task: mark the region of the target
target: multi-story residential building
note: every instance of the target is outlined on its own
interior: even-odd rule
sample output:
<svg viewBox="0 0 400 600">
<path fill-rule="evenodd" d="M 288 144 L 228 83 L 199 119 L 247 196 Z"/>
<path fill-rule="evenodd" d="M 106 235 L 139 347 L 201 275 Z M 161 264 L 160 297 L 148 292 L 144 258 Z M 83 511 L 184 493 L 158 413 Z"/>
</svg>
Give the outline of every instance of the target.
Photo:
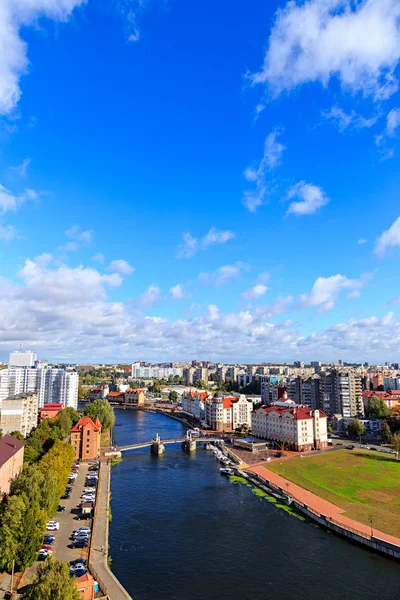
<svg viewBox="0 0 400 600">
<path fill-rule="evenodd" d="M 240 426 L 246 425 L 250 428 L 251 422 L 252 403 L 248 401 L 244 395 L 238 396 L 225 396 L 217 394 L 212 398 L 205 401 L 205 419 L 207 423 L 213 430 L 220 431 L 231 431 Z"/>
<path fill-rule="evenodd" d="M 183 368 L 173 367 L 166 367 L 154 365 L 148 366 L 143 366 L 138 362 L 132 364 L 131 372 L 133 380 L 134 379 L 140 380 L 145 379 L 167 379 L 171 376 L 177 376 L 181 377 L 183 374 Z"/>
<path fill-rule="evenodd" d="M 333 369 L 331 372 L 325 372 L 320 374 L 320 408 L 330 417 L 336 414 L 341 414 L 345 417 L 354 417 L 363 414 L 362 385 L 362 376 L 356 372 L 351 370 L 346 371 Z"/>
<path fill-rule="evenodd" d="M 84 461 L 96 459 L 100 456 L 100 447 L 101 425 L 99 420 L 97 417 L 94 422 L 88 417 L 86 416 L 81 418 L 75 426 L 71 430 L 71 444 L 75 452 L 75 458 Z"/>
<path fill-rule="evenodd" d="M 9 356 L 9 363 L 8 363 L 10 367 L 34 367 L 37 360 L 37 355 L 31 351 L 12 351 Z"/>
<path fill-rule="evenodd" d="M 238 367 L 234 366 L 230 366 L 227 370 L 226 373 L 226 377 L 230 378 L 234 381 L 236 382 L 238 377 L 239 371 Z"/>
<path fill-rule="evenodd" d="M 10 486 L 13 479 L 18 476 L 23 467 L 24 447 L 24 443 L 8 435 L 4 435 L 0 440 L 0 499 L 5 494 L 9 494 L 10 490 Z"/>
<path fill-rule="evenodd" d="M 397 377 L 394 376 L 390 377 L 384 377 L 383 381 L 384 389 L 387 390 L 400 390 L 400 377 Z"/>
<path fill-rule="evenodd" d="M 209 396 L 208 392 L 189 391 L 182 394 L 182 398 L 181 402 L 183 411 L 192 416 L 202 422 L 205 418 L 205 402 L 208 397 L 212 398 L 212 396 Z"/>
<path fill-rule="evenodd" d="M 2 401 L 9 396 L 9 388 L 10 390 L 9 381 L 9 370 L 7 369 L 1 369 L 0 372 L 0 408 L 1 410 Z"/>
<path fill-rule="evenodd" d="M 37 426 L 38 418 L 38 395 L 34 392 L 30 392 L 11 396 L 3 400 L 0 415 L 0 428 L 5 435 L 14 431 L 19 431 L 25 437 Z"/>
<path fill-rule="evenodd" d="M 194 381 L 194 379 L 195 369 L 192 367 L 188 367 L 190 368 L 186 369 L 186 385 L 191 386 L 189 385 L 193 385 Z"/>
<path fill-rule="evenodd" d="M 207 383 L 208 381 L 208 369 L 203 367 L 199 367 L 201 368 L 196 369 L 194 374 L 193 379 L 194 382 L 199 381 L 203 381 Z"/>
<path fill-rule="evenodd" d="M 217 371 L 218 377 L 218 381 L 221 383 L 225 382 L 227 372 L 228 368 L 227 367 L 222 365 L 223 366 L 219 366 Z"/>
<path fill-rule="evenodd" d="M 132 389 L 130 388 L 125 391 L 125 402 L 128 403 L 132 403 L 140 405 L 143 405 L 145 402 L 145 390 L 143 389 Z"/>
<path fill-rule="evenodd" d="M 327 445 L 327 416 L 322 411 L 305 406 L 299 406 L 289 401 L 287 406 L 282 406 L 283 402 L 279 402 L 278 405 L 263 406 L 252 412 L 252 435 L 262 438 L 287 445 L 290 449 L 302 452 L 314 449 L 324 449 Z"/>
<path fill-rule="evenodd" d="M 286 387 L 273 382 L 269 381 L 269 376 L 267 381 L 261 381 L 260 385 L 261 387 L 261 398 L 263 404 L 270 404 L 280 399 L 285 395 L 286 391 Z"/>
<path fill-rule="evenodd" d="M 7 369 L 0 371 L 0 401 L 4 394 L 5 386 L 8 386 L 7 392 L 7 396 L 31 392 L 37 392 L 39 407 L 49 403 L 62 403 L 65 407 L 69 406 L 76 409 L 78 401 L 78 390 L 79 384 L 78 373 L 74 370 L 70 370 L 63 368 L 52 368 L 46 364 L 38 367 L 26 367 L 12 366 Z"/>
</svg>

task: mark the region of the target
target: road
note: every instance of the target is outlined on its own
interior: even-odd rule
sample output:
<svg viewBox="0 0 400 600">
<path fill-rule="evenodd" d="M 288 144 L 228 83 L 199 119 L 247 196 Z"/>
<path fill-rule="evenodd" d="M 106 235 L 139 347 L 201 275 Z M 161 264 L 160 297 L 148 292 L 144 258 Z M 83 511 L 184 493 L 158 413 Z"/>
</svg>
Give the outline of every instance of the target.
<svg viewBox="0 0 400 600">
<path fill-rule="evenodd" d="M 81 499 L 80 497 L 85 486 L 85 480 L 88 470 L 88 464 L 81 463 L 78 476 L 72 486 L 71 497 L 67 500 L 60 500 L 60 504 L 66 506 L 66 510 L 55 514 L 54 519 L 60 523 L 60 528 L 57 532 L 53 532 L 57 538 L 53 546 L 53 555 L 59 560 L 70 562 L 69 561 L 79 558 L 87 559 L 88 549 L 73 549 L 68 547 L 71 543 L 70 537 L 74 529 L 76 529 L 81 526 L 91 526 L 91 520 L 79 521 L 75 520 L 76 515 L 80 513 L 79 506 Z"/>
</svg>

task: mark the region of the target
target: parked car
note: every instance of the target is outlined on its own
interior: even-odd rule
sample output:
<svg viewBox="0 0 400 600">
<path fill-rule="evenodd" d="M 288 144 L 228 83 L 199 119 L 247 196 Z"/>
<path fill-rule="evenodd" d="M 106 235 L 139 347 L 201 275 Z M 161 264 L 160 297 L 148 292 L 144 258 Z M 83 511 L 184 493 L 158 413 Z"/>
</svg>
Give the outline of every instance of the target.
<svg viewBox="0 0 400 600">
<path fill-rule="evenodd" d="M 78 515 L 74 517 L 74 519 L 79 521 L 82 520 L 87 520 L 92 518 L 91 514 L 85 513 L 81 513 L 83 514 L 78 514 Z"/>
<path fill-rule="evenodd" d="M 349 450 L 353 450 L 354 449 L 354 445 L 347 445 L 345 448 Z"/>
<path fill-rule="evenodd" d="M 63 505 L 58 505 L 57 511 L 60 512 L 64 512 L 66 509 L 67 508 Z"/>
<path fill-rule="evenodd" d="M 51 546 L 44 544 L 41 547 L 41 551 L 44 550 L 48 552 L 50 554 L 52 554 L 53 550 L 52 550 Z"/>
<path fill-rule="evenodd" d="M 87 548 L 88 546 L 88 541 L 87 539 L 85 540 L 78 540 L 73 542 L 72 547 L 75 548 L 82 548 L 80 549 Z"/>
<path fill-rule="evenodd" d="M 55 543 L 56 537 L 53 535 L 46 534 L 44 537 L 43 543 L 46 544 L 51 544 Z"/>
<path fill-rule="evenodd" d="M 360 448 L 370 450 L 370 447 L 367 445 L 360 445 Z"/>
<path fill-rule="evenodd" d="M 67 492 L 62 495 L 64 496 L 61 496 L 61 499 L 64 500 L 70 499 L 70 493 L 67 493 Z"/>
<path fill-rule="evenodd" d="M 55 531 L 60 529 L 60 525 L 59 522 L 55 521 L 49 521 L 47 524 L 46 529 L 50 531 Z"/>
<path fill-rule="evenodd" d="M 69 564 L 70 564 L 70 569 L 73 569 L 77 567 L 78 565 L 84 567 L 82 568 L 86 568 L 87 562 L 85 559 L 81 558 L 76 558 L 78 559 L 71 560 Z"/>
<path fill-rule="evenodd" d="M 75 569 L 77 570 L 73 571 L 72 576 L 76 577 L 80 577 L 88 572 L 86 571 L 88 570 L 80 568 L 82 569 Z"/>
<path fill-rule="evenodd" d="M 45 560 L 49 557 L 49 553 L 47 551 L 43 550 L 41 550 L 38 555 L 38 560 L 43 561 Z"/>
<path fill-rule="evenodd" d="M 83 526 L 81 527 L 80 527 L 74 531 L 74 533 L 76 532 L 80 532 L 84 531 L 90 533 L 91 533 L 91 528 L 88 526 Z"/>
</svg>

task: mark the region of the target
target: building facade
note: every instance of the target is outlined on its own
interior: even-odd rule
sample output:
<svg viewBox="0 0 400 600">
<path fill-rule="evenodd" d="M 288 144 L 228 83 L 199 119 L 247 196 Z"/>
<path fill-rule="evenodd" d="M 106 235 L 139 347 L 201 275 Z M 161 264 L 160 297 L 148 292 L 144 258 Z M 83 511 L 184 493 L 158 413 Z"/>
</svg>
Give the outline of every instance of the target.
<svg viewBox="0 0 400 600">
<path fill-rule="evenodd" d="M 142 405 L 145 403 L 145 390 L 143 389 L 134 389 L 128 388 L 125 392 L 125 402 L 127 403 L 131 403 L 135 404 Z"/>
<path fill-rule="evenodd" d="M 205 400 L 205 421 L 210 428 L 216 431 L 232 431 L 241 426 L 251 427 L 251 421 L 252 403 L 247 400 L 245 395 L 235 396 L 225 396 L 217 394 L 213 397 Z"/>
<path fill-rule="evenodd" d="M 24 447 L 24 443 L 8 435 L 4 435 L 0 440 L 0 498 L 5 494 L 9 494 L 11 482 L 19 474 L 23 467 Z"/>
<path fill-rule="evenodd" d="M 34 392 L 30 392 L 11 396 L 3 400 L 0 412 L 0 428 L 5 435 L 14 431 L 19 431 L 25 437 L 29 435 L 32 430 L 37 426 L 38 418 L 38 395 Z"/>
<path fill-rule="evenodd" d="M 97 417 L 94 422 L 88 417 L 82 417 L 78 422 L 71 430 L 71 444 L 75 453 L 75 459 L 86 461 L 96 459 L 100 456 L 100 448 L 101 426 L 99 419 Z"/>
<path fill-rule="evenodd" d="M 46 404 L 41 408 L 39 410 L 40 418 L 40 422 L 41 422 L 45 419 L 51 419 L 56 417 L 61 410 L 63 410 L 64 406 L 59 403 L 55 403 L 57 404 Z"/>
<path fill-rule="evenodd" d="M 279 406 L 264 406 L 252 412 L 252 435 L 261 438 L 269 440 L 279 444 L 283 444 L 291 450 L 303 452 L 315 449 L 319 450 L 327 447 L 327 416 L 322 411 L 305 406 L 281 406 L 281 401 Z"/>
</svg>

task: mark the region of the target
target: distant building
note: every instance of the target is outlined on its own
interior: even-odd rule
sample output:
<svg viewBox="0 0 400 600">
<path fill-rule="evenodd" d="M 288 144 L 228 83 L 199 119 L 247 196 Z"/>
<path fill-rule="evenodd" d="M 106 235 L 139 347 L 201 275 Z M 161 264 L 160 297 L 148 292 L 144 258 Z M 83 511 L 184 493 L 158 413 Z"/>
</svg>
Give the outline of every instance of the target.
<svg viewBox="0 0 400 600">
<path fill-rule="evenodd" d="M 24 393 L 9 397 L 3 400 L 0 412 L 0 428 L 5 435 L 14 431 L 19 431 L 25 437 L 37 426 L 38 416 L 38 395 L 34 392 Z"/>
<path fill-rule="evenodd" d="M 90 460 L 97 459 L 100 454 L 100 447 L 101 425 L 99 420 L 97 417 L 94 422 L 87 416 L 81 418 L 75 426 L 71 430 L 71 444 L 75 452 L 75 458 L 81 460 Z"/>
<path fill-rule="evenodd" d="M 130 388 L 125 391 L 125 402 L 128 403 L 132 403 L 140 405 L 143 405 L 145 402 L 145 390 L 143 389 L 132 389 Z"/>
<path fill-rule="evenodd" d="M 9 367 L 34 367 L 37 360 L 37 355 L 30 351 L 12 351 L 9 356 Z"/>
<path fill-rule="evenodd" d="M 4 435 L 0 440 L 0 499 L 3 494 L 9 494 L 10 490 L 10 485 L 13 479 L 19 474 L 23 467 L 24 443 L 8 435 Z"/>
<path fill-rule="evenodd" d="M 98 399 L 103 399 L 107 397 L 109 393 L 109 386 L 107 385 L 103 385 L 96 388 L 92 388 L 89 393 L 89 399 L 91 402 Z"/>
<path fill-rule="evenodd" d="M 186 370 L 185 374 L 186 378 L 186 385 L 191 386 L 189 385 L 193 385 L 194 379 L 195 368 L 191 367 L 187 369 Z"/>
<path fill-rule="evenodd" d="M 211 429 L 218 431 L 232 431 L 239 427 L 244 425 L 251 426 L 251 419 L 252 403 L 246 400 L 245 395 L 235 396 L 225 396 L 217 394 L 212 398 L 205 400 L 205 420 Z"/>
<path fill-rule="evenodd" d="M 51 419 L 56 417 L 60 411 L 62 411 L 64 407 L 63 404 L 59 403 L 54 403 L 56 404 L 46 404 L 40 409 L 39 410 L 40 418 L 40 422 L 41 422 L 45 419 L 49 418 Z"/>
<path fill-rule="evenodd" d="M 125 394 L 124 392 L 120 392 L 112 391 L 114 392 L 109 392 L 107 396 L 107 400 L 110 402 L 114 402 L 122 404 L 125 400 Z"/>
</svg>

